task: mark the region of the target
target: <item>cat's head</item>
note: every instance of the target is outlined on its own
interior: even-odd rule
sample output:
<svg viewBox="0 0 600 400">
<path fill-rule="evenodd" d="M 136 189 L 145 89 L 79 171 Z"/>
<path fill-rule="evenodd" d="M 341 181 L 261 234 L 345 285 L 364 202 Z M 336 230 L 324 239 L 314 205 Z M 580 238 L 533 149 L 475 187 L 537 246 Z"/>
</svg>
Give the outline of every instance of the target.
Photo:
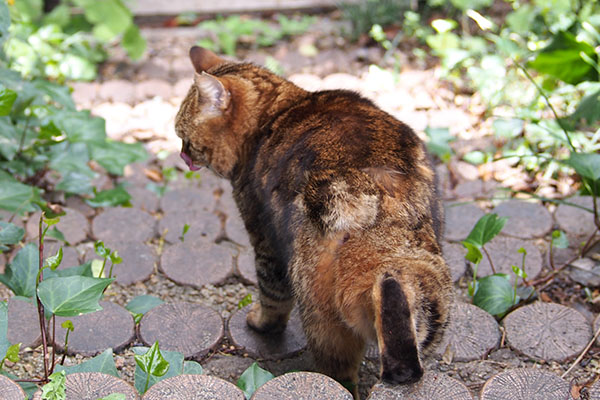
<svg viewBox="0 0 600 400">
<path fill-rule="evenodd" d="M 175 123 L 176 134 L 183 140 L 181 156 L 193 171 L 205 165 L 222 177 L 232 178 L 232 171 L 242 156 L 244 144 L 253 133 L 257 131 L 265 116 L 278 100 L 278 96 L 289 86 L 299 89 L 290 83 L 262 68 L 252 64 L 229 62 L 210 51 L 201 47 L 193 46 L 190 51 L 190 58 L 195 70 L 193 83 L 177 114 Z"/>
</svg>

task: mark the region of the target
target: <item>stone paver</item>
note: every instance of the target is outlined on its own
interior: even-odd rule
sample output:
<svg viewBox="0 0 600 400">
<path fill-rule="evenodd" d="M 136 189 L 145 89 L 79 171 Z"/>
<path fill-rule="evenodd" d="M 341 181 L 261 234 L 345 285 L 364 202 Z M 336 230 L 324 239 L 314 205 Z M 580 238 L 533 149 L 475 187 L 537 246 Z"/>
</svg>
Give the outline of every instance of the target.
<svg viewBox="0 0 600 400">
<path fill-rule="evenodd" d="M 352 394 L 339 383 L 327 376 L 320 374 L 309 372 L 291 372 L 275 378 L 258 388 L 251 398 L 253 400 L 297 400 L 299 397 L 305 400 L 319 400 L 323 399 L 334 400 L 352 400 Z"/>
<path fill-rule="evenodd" d="M 237 259 L 237 268 L 240 278 L 245 282 L 253 285 L 257 285 L 257 278 L 255 264 L 255 255 L 251 248 L 249 250 L 240 253 Z"/>
<path fill-rule="evenodd" d="M 14 298 L 8 299 L 8 317 L 7 338 L 10 343 L 21 343 L 21 348 L 34 348 L 41 344 L 41 340 L 39 319 L 36 304 L 20 299 Z"/>
<path fill-rule="evenodd" d="M 249 328 L 246 322 L 246 315 L 252 306 L 250 305 L 234 313 L 231 317 L 228 323 L 228 329 L 232 342 L 237 346 L 241 347 L 246 352 L 254 356 L 270 360 L 280 359 L 290 357 L 298 353 L 306 347 L 306 341 L 299 316 L 297 310 L 292 311 L 287 327 L 282 333 L 278 334 L 269 333 L 267 334 L 261 334 Z"/>
<path fill-rule="evenodd" d="M 171 351 L 180 351 L 186 358 L 194 356 L 199 357 L 206 354 L 217 345 L 224 333 L 223 322 L 219 314 L 207 307 L 197 304 L 179 302 L 181 303 L 164 303 L 147 312 L 141 320 L 139 331 L 140 339 L 150 347 L 155 341 L 159 341 L 161 349 Z"/>
<path fill-rule="evenodd" d="M 234 258 L 232 250 L 223 246 L 208 242 L 194 241 L 196 242 L 187 241 L 189 242 L 180 243 L 167 247 L 164 251 L 161 258 L 161 269 L 169 279 L 179 284 L 192 286 L 199 288 L 207 284 L 222 284 L 229 276 L 233 274 L 233 268 Z"/>
<path fill-rule="evenodd" d="M 445 203 L 445 231 L 444 236 L 446 240 L 455 241 L 460 241 L 465 239 L 471 231 L 475 224 L 485 213 L 482 209 L 471 203 Z"/>
<path fill-rule="evenodd" d="M 505 330 L 507 343 L 515 350 L 537 360 L 565 362 L 579 355 L 592 337 L 591 326 L 581 314 L 573 309 L 565 306 L 553 303 L 538 302 L 525 306 L 512 312 L 504 318 L 503 323 Z"/>
<path fill-rule="evenodd" d="M 444 242 L 442 247 L 444 258 L 450 269 L 451 274 L 453 282 L 457 281 L 464 275 L 466 271 L 467 263 L 465 256 L 467 252 L 463 245 L 461 244 Z"/>
<path fill-rule="evenodd" d="M 446 330 L 442 341 L 436 350 L 436 356 L 449 360 L 462 362 L 485 358 L 489 352 L 498 346 L 501 335 L 496 321 L 490 314 L 478 307 L 471 304 L 461 302 L 457 302 L 453 307 L 450 316 L 450 322 Z"/>
<path fill-rule="evenodd" d="M 552 216 L 544 206 L 540 204 L 518 200 L 510 200 L 502 203 L 494 208 L 493 212 L 500 217 L 507 217 L 508 219 L 502 231 L 504 234 L 524 239 L 528 239 L 536 237 L 542 237 L 550 231 L 553 223 Z"/>
<path fill-rule="evenodd" d="M 142 101 L 153 98 L 157 96 L 163 99 L 167 100 L 171 98 L 173 94 L 173 86 L 167 82 L 161 79 L 150 79 L 141 82 L 135 85 L 135 97 L 138 101 Z"/>
<path fill-rule="evenodd" d="M 66 214 L 60 217 L 60 221 L 55 225 L 51 226 L 50 230 L 55 227 L 64 235 L 66 241 L 71 245 L 75 245 L 85 240 L 89 235 L 89 223 L 86 217 L 81 213 L 75 209 L 65 208 L 64 210 Z M 26 226 L 27 237 L 31 239 L 37 239 L 39 235 L 39 220 L 41 213 L 37 212 L 30 216 Z M 48 241 L 56 240 L 55 238 L 47 237 Z"/>
<path fill-rule="evenodd" d="M 140 398 L 135 388 L 125 381 L 114 376 L 98 372 L 79 372 L 66 375 L 65 389 L 66 395 L 65 400 L 96 400 L 114 393 L 119 393 L 124 394 L 126 400 L 136 400 Z M 33 397 L 34 400 L 41 400 L 41 389 Z"/>
<path fill-rule="evenodd" d="M 548 372 L 527 368 L 513 369 L 502 372 L 494 376 L 486 382 L 481 391 L 480 400 L 567 400 L 572 398 L 569 393 L 570 389 L 569 384 L 558 376 Z"/>
<path fill-rule="evenodd" d="M 130 186 L 126 189 L 132 197 L 130 201 L 133 206 L 149 213 L 155 213 L 159 206 L 159 199 L 157 195 L 153 192 L 149 190 L 144 187 L 134 186 Z"/>
<path fill-rule="evenodd" d="M 560 204 L 557 208 L 554 214 L 557 222 L 562 230 L 566 231 L 568 235 L 580 238 L 590 236 L 595 229 L 594 221 L 591 213 L 583 209 L 565 204 Z M 577 196 L 566 199 L 569 203 L 573 203 L 587 208 L 591 210 L 593 206 L 592 196 Z"/>
<path fill-rule="evenodd" d="M 444 374 L 428 371 L 426 371 L 422 379 L 418 383 L 409 385 L 391 385 L 379 383 L 374 386 L 367 400 L 426 400 L 472 400 L 473 397 L 466 386 L 459 381 Z"/>
<path fill-rule="evenodd" d="M 213 211 L 215 204 L 215 200 L 213 192 L 210 190 L 194 188 L 181 188 L 167 191 L 162 197 L 160 203 L 160 207 L 164 213 L 169 213 L 183 210 L 192 211 Z"/>
<path fill-rule="evenodd" d="M 76 354 L 80 354 L 86 356 L 93 356 L 100 353 L 108 348 L 112 348 L 114 352 L 119 352 L 129 345 L 133 341 L 135 334 L 133 317 L 129 312 L 119 305 L 105 301 L 101 301 L 100 304 L 104 310 L 73 317 L 56 317 L 56 343 L 59 349 L 64 350 L 64 342 L 66 330 L 59 325 L 63 322 L 68 319 L 72 321 L 74 326 L 74 331 L 69 334 L 69 338 L 67 354 L 71 355 Z"/>
<path fill-rule="evenodd" d="M 540 252 L 534 243 L 525 240 L 499 235 L 490 241 L 485 247 L 491 258 L 495 268 L 496 273 L 505 273 L 509 275 L 512 283 L 516 277 L 512 271 L 512 265 L 522 267 L 523 255 L 517 251 L 522 247 L 526 250 L 527 254 L 525 258 L 525 271 L 528 275 L 528 279 L 532 279 L 540 274 L 543 264 L 543 259 Z M 478 268 L 477 275 L 481 277 L 493 274 L 492 269 L 487 257 L 484 253 Z"/>
<path fill-rule="evenodd" d="M 135 96 L 135 85 L 128 81 L 119 79 L 115 79 L 117 80 L 112 80 L 103 82 L 100 87 L 98 91 L 98 95 L 101 100 L 117 102 L 128 103 L 133 103 Z"/>
<path fill-rule="evenodd" d="M 116 278 L 116 282 L 122 285 L 129 285 L 136 282 L 144 281 L 151 275 L 154 270 L 155 265 L 157 261 L 153 248 L 142 243 L 134 242 L 122 242 L 124 243 L 111 245 L 111 250 L 118 251 L 118 255 L 122 258 L 122 263 L 114 265 L 112 276 Z M 108 270 L 105 275 L 108 276 Z"/>
<path fill-rule="evenodd" d="M 143 396 L 143 400 L 192 400 L 245 400 L 244 393 L 233 384 L 222 379 L 206 375 L 181 375 L 165 379 L 153 385 Z"/>
<path fill-rule="evenodd" d="M 221 223 L 219 218 L 214 214 L 209 211 L 181 209 L 183 210 L 174 211 L 167 213 L 160 219 L 158 226 L 158 233 L 169 243 L 174 244 L 182 241 L 183 228 L 186 224 L 190 227 L 183 237 L 183 242 L 213 241 L 218 237 L 221 231 Z"/>
<path fill-rule="evenodd" d="M 2 400 L 22 400 L 26 397 L 25 393 L 18 384 L 14 382 L 4 375 L 0 375 L 0 393 L 2 393 Z"/>
<path fill-rule="evenodd" d="M 225 233 L 228 239 L 236 243 L 246 247 L 250 247 L 250 240 L 243 221 L 237 212 L 234 214 L 230 214 L 226 220 L 225 229 Z"/>
<path fill-rule="evenodd" d="M 102 240 L 105 242 L 117 243 L 124 242 L 145 242 L 154 236 L 156 221 L 151 215 L 143 211 L 133 208 L 111 208 L 104 211 L 93 220 L 92 227 L 93 236 L 98 240 Z"/>
</svg>

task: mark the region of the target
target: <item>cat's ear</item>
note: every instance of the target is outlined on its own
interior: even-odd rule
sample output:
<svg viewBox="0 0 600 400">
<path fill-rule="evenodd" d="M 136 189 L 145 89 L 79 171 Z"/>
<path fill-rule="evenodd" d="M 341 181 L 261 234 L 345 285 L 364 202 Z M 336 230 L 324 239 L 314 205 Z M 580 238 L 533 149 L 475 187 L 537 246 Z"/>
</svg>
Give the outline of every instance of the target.
<svg viewBox="0 0 600 400">
<path fill-rule="evenodd" d="M 217 65 L 225 63 L 225 60 L 220 57 L 211 51 L 207 49 L 197 46 L 193 46 L 190 50 L 189 54 L 190 58 L 195 70 L 198 74 L 207 71 L 211 68 Z"/>
<path fill-rule="evenodd" d="M 230 94 L 229 92 L 218 78 L 205 72 L 200 73 L 196 73 L 194 77 L 194 85 L 198 88 L 203 102 L 208 103 L 215 110 L 224 110 L 228 107 L 230 99 Z"/>
</svg>

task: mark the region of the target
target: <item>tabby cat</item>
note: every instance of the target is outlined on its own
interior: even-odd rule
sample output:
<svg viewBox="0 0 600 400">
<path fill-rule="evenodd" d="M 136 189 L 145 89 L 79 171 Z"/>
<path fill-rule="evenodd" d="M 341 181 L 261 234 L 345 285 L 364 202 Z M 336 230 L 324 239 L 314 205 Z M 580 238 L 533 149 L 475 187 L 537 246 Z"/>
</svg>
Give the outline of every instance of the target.
<svg viewBox="0 0 600 400">
<path fill-rule="evenodd" d="M 442 228 L 441 206 L 435 189 L 435 177 L 423 144 L 411 129 L 354 92 L 342 90 L 309 92 L 254 64 L 228 62 L 206 49 L 193 46 L 189 55 L 195 69 L 194 81 L 176 117 L 176 132 L 183 142 L 181 156 L 192 170 L 204 165 L 218 175 L 231 181 L 235 199 L 255 250 L 259 297 L 247 316 L 247 324 L 259 333 L 274 334 L 284 330 L 294 303 L 298 306 L 309 345 L 319 370 L 342 382 L 352 382 L 357 397 L 358 368 L 368 339 L 377 341 L 381 359 L 381 379 L 393 383 L 413 383 L 423 375 L 421 359 L 439 340 L 447 321 L 452 294 L 450 273 L 441 255 L 440 236 Z"/>
</svg>

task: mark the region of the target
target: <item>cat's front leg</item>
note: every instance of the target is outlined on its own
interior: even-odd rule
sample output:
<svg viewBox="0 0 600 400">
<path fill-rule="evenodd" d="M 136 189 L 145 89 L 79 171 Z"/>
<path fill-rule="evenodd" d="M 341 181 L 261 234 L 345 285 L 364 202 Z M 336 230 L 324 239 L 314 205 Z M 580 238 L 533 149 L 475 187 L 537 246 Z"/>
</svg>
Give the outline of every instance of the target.
<svg viewBox="0 0 600 400">
<path fill-rule="evenodd" d="M 255 261 L 259 292 L 259 301 L 253 304 L 247 316 L 247 324 L 253 329 L 262 333 L 268 332 L 275 333 L 285 330 L 289 316 L 294 304 L 288 278 L 287 268 L 277 262 L 268 249 L 260 245 L 255 248 L 256 257 Z"/>
</svg>

